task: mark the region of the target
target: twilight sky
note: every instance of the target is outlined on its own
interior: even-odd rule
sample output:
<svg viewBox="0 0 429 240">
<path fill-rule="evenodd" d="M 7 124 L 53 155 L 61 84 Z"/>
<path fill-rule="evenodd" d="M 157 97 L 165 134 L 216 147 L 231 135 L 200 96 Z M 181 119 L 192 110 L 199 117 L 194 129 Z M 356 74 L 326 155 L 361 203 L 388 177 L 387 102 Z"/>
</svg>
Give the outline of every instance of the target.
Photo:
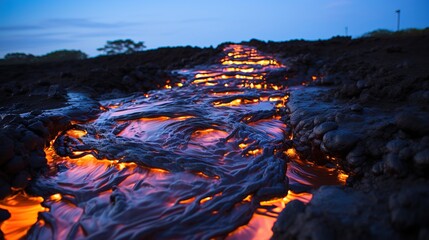
<svg viewBox="0 0 429 240">
<path fill-rule="evenodd" d="M 263 40 L 283 41 L 293 39 L 326 39 L 336 35 L 344 35 L 346 25 L 350 36 L 356 37 L 373 30 L 382 28 L 396 30 L 396 10 L 401 9 L 401 28 L 429 28 L 429 0 L 266 0 L 262 1 L 252 0 L 175 0 L 7 0 L 0 0 L 0 57 L 11 52 L 21 52 L 39 55 L 61 49 L 79 49 L 93 56 L 99 54 L 95 49 L 103 46 L 107 40 L 130 38 L 136 41 L 144 41 L 148 49 L 164 46 L 175 46 L 186 45 L 206 47 L 211 45 L 215 46 L 226 41 L 238 42 L 255 38 Z"/>
</svg>

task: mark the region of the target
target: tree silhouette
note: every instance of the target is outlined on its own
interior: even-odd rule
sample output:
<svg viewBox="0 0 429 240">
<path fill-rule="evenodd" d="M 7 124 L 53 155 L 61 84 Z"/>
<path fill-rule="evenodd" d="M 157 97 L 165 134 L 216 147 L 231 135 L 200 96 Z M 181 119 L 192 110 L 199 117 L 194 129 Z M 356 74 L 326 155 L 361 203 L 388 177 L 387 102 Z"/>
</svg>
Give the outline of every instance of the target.
<svg viewBox="0 0 429 240">
<path fill-rule="evenodd" d="M 124 39 L 126 40 L 118 39 L 120 40 L 108 41 L 107 42 L 104 47 L 96 49 L 99 51 L 106 52 L 104 53 L 108 55 L 125 54 L 129 54 L 141 51 L 146 48 L 146 47 L 142 41 L 138 42 L 135 42 L 129 39 Z"/>
<path fill-rule="evenodd" d="M 44 55 L 40 57 L 39 56 L 39 61 L 44 61 L 48 62 L 53 61 L 59 61 L 76 60 L 80 60 L 85 59 L 89 56 L 83 52 L 79 50 L 57 50 Z"/>
<path fill-rule="evenodd" d="M 21 53 L 18 52 L 14 53 L 9 53 L 4 56 L 4 59 L 9 60 L 31 60 L 35 58 L 35 56 L 31 54 Z"/>
</svg>

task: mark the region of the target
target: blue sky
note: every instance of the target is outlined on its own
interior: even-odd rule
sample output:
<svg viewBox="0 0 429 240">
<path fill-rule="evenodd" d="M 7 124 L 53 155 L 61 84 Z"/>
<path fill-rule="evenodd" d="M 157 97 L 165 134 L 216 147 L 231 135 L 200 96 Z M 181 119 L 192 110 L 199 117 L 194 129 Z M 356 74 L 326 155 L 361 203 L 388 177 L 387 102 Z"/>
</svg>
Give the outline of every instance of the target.
<svg viewBox="0 0 429 240">
<path fill-rule="evenodd" d="M 155 48 L 163 46 L 215 46 L 226 41 L 237 42 L 254 38 L 265 40 L 281 41 L 293 39 L 326 39 L 336 35 L 344 35 L 346 25 L 350 36 L 357 37 L 369 31 L 382 28 L 396 30 L 396 17 L 395 10 L 401 9 L 401 28 L 422 28 L 429 27 L 429 0 L 266 0 L 262 1 L 250 0 L 243 1 L 233 0 L 183 0 L 179 1 L 167 0 L 0 0 L 0 57 L 9 52 L 21 52 L 39 55 L 59 49 L 79 49 L 93 56 L 98 54 L 95 48 L 102 47 L 107 40 L 130 38 L 136 41 L 144 41 L 148 48 Z"/>
</svg>

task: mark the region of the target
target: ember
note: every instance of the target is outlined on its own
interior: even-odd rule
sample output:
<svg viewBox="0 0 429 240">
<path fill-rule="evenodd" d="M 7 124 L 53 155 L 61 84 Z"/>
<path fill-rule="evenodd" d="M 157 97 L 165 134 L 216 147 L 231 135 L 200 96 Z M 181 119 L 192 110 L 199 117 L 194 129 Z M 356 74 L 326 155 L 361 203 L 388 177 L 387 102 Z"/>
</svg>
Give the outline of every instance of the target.
<svg viewBox="0 0 429 240">
<path fill-rule="evenodd" d="M 323 167 L 308 167 L 297 155 L 294 149 L 286 149 L 283 143 L 291 137 L 282 118 L 288 97 L 284 84 L 267 83 L 264 78 L 268 72 L 283 70 L 284 66 L 271 57 L 263 55 L 254 48 L 238 45 L 229 45 L 224 50 L 224 56 L 220 63 L 210 66 L 206 69 L 178 71 L 186 80 L 174 86 L 170 82 L 161 90 L 153 91 L 139 98 L 117 100 L 103 103 L 105 111 L 93 122 L 75 124 L 73 129 L 59 134 L 51 146 L 45 150 L 51 170 L 46 176 L 42 176 L 33 182 L 32 191 L 41 197 L 31 198 L 16 196 L 20 205 L 32 200 L 30 206 L 20 208 L 18 213 L 11 209 L 10 198 L 3 201 L 0 207 L 10 209 L 13 217 L 1 226 L 7 238 L 14 239 L 25 235 L 27 230 L 32 226 L 27 234 L 28 238 L 51 239 L 80 238 L 85 237 L 123 239 L 168 238 L 185 238 L 191 236 L 199 238 L 227 237 L 231 239 L 268 239 L 271 235 L 271 228 L 279 213 L 291 199 L 308 202 L 312 196 L 310 192 L 294 193 L 293 186 L 300 185 L 315 188 L 324 184 L 342 184 L 347 176 Z M 32 213 L 24 223 L 20 221 L 22 211 Z M 35 225 L 37 212 L 41 212 Z M 41 207 L 41 201 L 48 209 Z M 292 187 L 288 189 L 289 180 Z"/>
</svg>

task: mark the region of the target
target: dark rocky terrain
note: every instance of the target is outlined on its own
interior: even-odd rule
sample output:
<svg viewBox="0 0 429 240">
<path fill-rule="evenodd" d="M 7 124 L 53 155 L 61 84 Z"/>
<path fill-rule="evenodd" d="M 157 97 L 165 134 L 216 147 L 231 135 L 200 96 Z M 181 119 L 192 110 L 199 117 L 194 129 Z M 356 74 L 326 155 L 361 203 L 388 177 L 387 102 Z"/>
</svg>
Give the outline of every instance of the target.
<svg viewBox="0 0 429 240">
<path fill-rule="evenodd" d="M 273 239 L 363 239 L 429 239 L 429 180 L 429 34 L 424 33 L 411 36 L 391 36 L 354 39 L 339 37 L 321 41 L 262 42 L 255 40 L 243 44 L 254 46 L 264 52 L 273 54 L 287 66 L 287 70 L 266 76 L 268 82 L 289 81 L 291 86 L 289 101 L 287 107 L 290 114 L 287 121 L 293 129 L 295 147 L 300 156 L 325 166 L 340 166 L 349 176 L 346 187 L 326 186 L 314 191 L 312 200 L 307 206 L 296 200 L 287 205 L 273 228 Z M 221 49 L 184 47 L 152 50 L 136 54 L 100 57 L 78 61 L 0 66 L 0 198 L 7 196 L 13 190 L 25 188 L 46 166 L 46 159 L 43 150 L 56 135 L 70 126 L 72 121 L 77 122 L 90 120 L 99 113 L 99 105 L 95 100 L 115 98 L 162 87 L 168 83 L 178 82 L 171 70 L 184 68 L 213 62 Z M 70 105 L 62 115 L 45 114 L 44 110 L 67 106 L 67 92 L 84 92 L 88 97 L 85 107 Z M 0 222 L 8 217 L 8 212 L 0 211 Z"/>
</svg>

